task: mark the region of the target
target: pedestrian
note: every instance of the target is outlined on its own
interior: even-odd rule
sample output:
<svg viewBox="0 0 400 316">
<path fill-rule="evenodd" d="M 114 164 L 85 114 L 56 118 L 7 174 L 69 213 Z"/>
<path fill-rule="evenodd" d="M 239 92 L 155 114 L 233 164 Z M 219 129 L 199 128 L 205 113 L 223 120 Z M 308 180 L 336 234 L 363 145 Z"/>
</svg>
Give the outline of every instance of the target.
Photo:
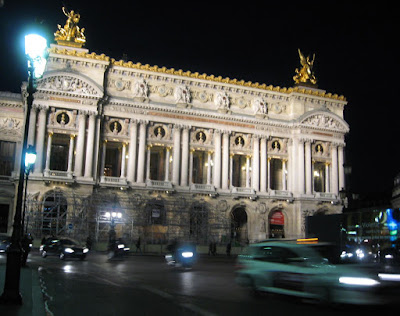
<svg viewBox="0 0 400 316">
<path fill-rule="evenodd" d="M 208 255 L 211 255 L 213 248 L 213 243 L 211 242 L 210 241 L 209 246 Z"/>
<path fill-rule="evenodd" d="M 227 256 L 230 256 L 231 252 L 231 243 L 230 241 L 227 245 L 226 250 Z"/>
<path fill-rule="evenodd" d="M 140 235 L 136 243 L 136 252 L 142 252 L 141 249 L 141 240 Z"/>
<path fill-rule="evenodd" d="M 216 254 L 216 243 L 215 241 L 212 245 L 212 255 L 215 256 Z"/>
</svg>

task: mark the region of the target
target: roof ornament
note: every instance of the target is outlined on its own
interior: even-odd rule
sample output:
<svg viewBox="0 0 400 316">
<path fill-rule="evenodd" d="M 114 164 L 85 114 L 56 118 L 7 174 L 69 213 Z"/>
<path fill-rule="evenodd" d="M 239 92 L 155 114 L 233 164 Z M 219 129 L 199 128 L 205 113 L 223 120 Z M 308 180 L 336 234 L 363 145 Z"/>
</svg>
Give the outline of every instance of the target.
<svg viewBox="0 0 400 316">
<path fill-rule="evenodd" d="M 300 50 L 299 48 L 298 51 L 302 68 L 301 69 L 297 68 L 295 69 L 296 74 L 293 78 L 294 81 L 296 85 L 301 85 L 316 86 L 317 80 L 315 76 L 313 71 L 313 67 L 315 59 L 315 54 L 313 54 L 313 56 L 312 60 L 310 60 L 310 56 L 305 57 Z"/>
<path fill-rule="evenodd" d="M 72 10 L 67 12 L 65 7 L 61 7 L 63 12 L 67 18 L 66 24 L 62 27 L 58 23 L 58 30 L 54 33 L 55 39 L 59 45 L 81 48 L 85 44 L 86 40 L 84 33 L 84 28 L 81 29 L 78 25 L 80 18 L 80 14 L 76 13 Z"/>
</svg>

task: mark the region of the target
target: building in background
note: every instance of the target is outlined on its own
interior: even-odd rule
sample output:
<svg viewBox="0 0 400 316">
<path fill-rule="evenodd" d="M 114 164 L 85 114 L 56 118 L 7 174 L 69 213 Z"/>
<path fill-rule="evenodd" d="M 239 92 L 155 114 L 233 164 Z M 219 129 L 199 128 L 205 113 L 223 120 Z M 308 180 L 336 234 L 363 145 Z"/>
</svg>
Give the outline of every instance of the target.
<svg viewBox="0 0 400 316">
<path fill-rule="evenodd" d="M 269 238 L 305 236 L 305 218 L 312 215 L 341 213 L 342 207 L 338 192 L 345 187 L 343 164 L 344 160 L 345 135 L 350 129 L 343 117 L 346 98 L 317 88 L 314 75 L 306 77 L 314 62 L 300 53 L 301 68 L 297 69 L 294 88 L 285 88 L 125 61 L 94 53 L 83 47 L 83 31 L 79 40 L 63 37 L 62 27 L 56 34 L 57 44 L 51 44 L 45 75 L 38 81 L 30 120 L 28 144 L 35 145 L 38 159 L 28 181 L 25 224 L 37 239 L 45 235 L 68 234 L 82 240 L 90 235 L 97 240 L 106 240 L 112 214 L 117 212 L 123 215 L 115 219 L 117 234 L 135 240 L 139 238 L 149 243 L 162 243 L 175 238 L 188 239 L 201 243 L 234 241 L 240 244 Z M 0 231 L 11 233 L 18 165 L 21 147 L 26 85 L 22 84 L 21 94 L 0 93 Z"/>
</svg>

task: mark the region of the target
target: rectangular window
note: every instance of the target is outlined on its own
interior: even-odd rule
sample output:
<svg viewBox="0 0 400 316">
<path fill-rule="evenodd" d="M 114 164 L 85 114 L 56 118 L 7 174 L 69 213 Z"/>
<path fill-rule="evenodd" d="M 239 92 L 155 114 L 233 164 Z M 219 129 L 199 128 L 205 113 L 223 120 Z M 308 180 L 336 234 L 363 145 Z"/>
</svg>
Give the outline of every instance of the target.
<svg viewBox="0 0 400 316">
<path fill-rule="evenodd" d="M 14 169 L 15 154 L 16 144 L 15 142 L 4 141 L 0 141 L 0 175 L 5 176 L 11 176 L 11 174 Z"/>
<path fill-rule="evenodd" d="M 246 181 L 247 163 L 247 159 L 245 155 L 234 155 L 232 159 L 232 186 L 237 187 L 246 187 Z"/>
<path fill-rule="evenodd" d="M 207 171 L 209 166 L 208 165 L 208 152 L 204 151 L 194 151 L 193 154 L 193 165 L 192 178 L 192 182 L 198 184 L 206 184 L 207 182 Z"/>
<path fill-rule="evenodd" d="M 54 134 L 52 140 L 51 147 L 50 170 L 67 171 L 68 165 L 69 146 L 70 136 L 61 134 Z"/>
<path fill-rule="evenodd" d="M 161 180 L 161 181 L 165 180 L 165 148 L 160 146 L 154 146 L 149 150 L 151 150 L 150 155 L 150 179 L 153 180 Z"/>
<path fill-rule="evenodd" d="M 270 181 L 271 189 L 274 190 L 281 190 L 283 189 L 282 178 L 282 167 L 283 167 L 281 159 L 277 159 L 273 158 L 270 161 Z"/>
</svg>

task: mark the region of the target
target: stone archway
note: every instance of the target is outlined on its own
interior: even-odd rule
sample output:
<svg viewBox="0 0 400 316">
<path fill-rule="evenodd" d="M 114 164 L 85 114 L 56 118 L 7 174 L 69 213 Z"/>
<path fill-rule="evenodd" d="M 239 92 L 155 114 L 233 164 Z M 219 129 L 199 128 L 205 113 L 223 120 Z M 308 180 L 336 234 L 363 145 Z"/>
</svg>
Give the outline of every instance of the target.
<svg viewBox="0 0 400 316">
<path fill-rule="evenodd" d="M 285 238 L 285 218 L 284 213 L 280 210 L 274 210 L 276 211 L 272 211 L 269 215 L 268 221 L 269 227 L 269 238 Z"/>
<path fill-rule="evenodd" d="M 243 244 L 248 243 L 249 239 L 248 238 L 248 218 L 245 206 L 239 206 L 235 208 L 234 208 L 231 213 L 231 239 L 233 242 Z"/>
</svg>

